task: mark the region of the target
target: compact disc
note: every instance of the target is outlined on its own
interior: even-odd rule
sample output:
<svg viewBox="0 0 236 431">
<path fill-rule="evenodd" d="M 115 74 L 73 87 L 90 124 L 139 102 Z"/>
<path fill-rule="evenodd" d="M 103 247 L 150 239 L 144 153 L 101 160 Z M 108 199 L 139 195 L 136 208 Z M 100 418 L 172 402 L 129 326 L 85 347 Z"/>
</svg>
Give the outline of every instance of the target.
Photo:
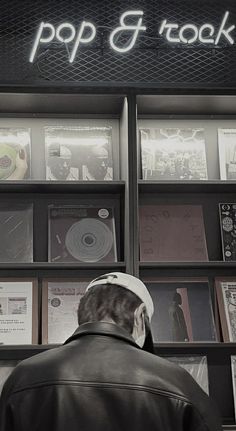
<svg viewBox="0 0 236 431">
<path fill-rule="evenodd" d="M 94 218 L 87 218 L 79 221 L 73 224 L 69 229 L 66 235 L 65 240 L 65 245 L 69 253 L 77 260 L 85 262 L 95 262 L 99 261 L 107 256 L 111 250 L 113 246 L 113 235 L 111 231 L 107 225 L 103 222 Z"/>
</svg>

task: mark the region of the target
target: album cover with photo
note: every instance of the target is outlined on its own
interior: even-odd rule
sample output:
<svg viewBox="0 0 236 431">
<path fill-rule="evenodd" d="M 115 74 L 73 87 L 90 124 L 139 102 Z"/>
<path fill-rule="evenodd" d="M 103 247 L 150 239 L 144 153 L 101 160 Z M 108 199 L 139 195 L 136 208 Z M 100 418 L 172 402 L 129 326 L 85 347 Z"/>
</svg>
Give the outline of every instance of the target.
<svg viewBox="0 0 236 431">
<path fill-rule="evenodd" d="M 217 341 L 217 337 L 213 314 L 211 296 L 207 279 L 174 279 L 164 278 L 166 279 L 146 280 L 144 281 L 152 297 L 154 304 L 154 314 L 152 318 L 151 324 L 154 340 L 154 342 L 205 342 Z"/>
<path fill-rule="evenodd" d="M 45 136 L 46 179 L 54 181 L 76 181 L 80 180 L 89 181 L 93 180 L 100 181 L 104 181 L 113 180 L 113 166 L 112 143 L 112 127 L 86 127 L 64 126 L 49 126 L 44 128 Z"/>
<path fill-rule="evenodd" d="M 184 129 L 176 128 L 141 128 L 140 131 L 142 168 L 142 178 L 148 180 L 207 180 L 207 165 L 205 147 L 204 129 L 200 128 L 188 128 Z"/>
</svg>

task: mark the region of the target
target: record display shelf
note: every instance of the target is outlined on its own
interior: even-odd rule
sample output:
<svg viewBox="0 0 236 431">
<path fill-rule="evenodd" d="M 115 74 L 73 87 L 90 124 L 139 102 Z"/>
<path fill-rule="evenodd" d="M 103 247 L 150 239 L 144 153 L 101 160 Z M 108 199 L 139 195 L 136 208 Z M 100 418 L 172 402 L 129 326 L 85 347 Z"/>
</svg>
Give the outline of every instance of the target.
<svg viewBox="0 0 236 431">
<path fill-rule="evenodd" d="M 142 160 L 141 136 L 138 131 L 136 140 L 137 184 L 137 201 L 135 227 L 136 231 L 134 241 L 134 273 L 145 281 L 150 280 L 171 280 L 177 284 L 181 280 L 192 280 L 204 277 L 208 280 L 218 336 L 216 342 L 155 342 L 155 354 L 162 356 L 185 356 L 203 355 L 207 357 L 210 394 L 215 401 L 222 415 L 225 429 L 235 429 L 235 408 L 231 366 L 231 357 L 236 351 L 236 342 L 223 342 L 215 291 L 215 281 L 216 277 L 236 279 L 236 260 L 223 260 L 219 207 L 220 203 L 236 203 L 236 180 L 220 180 L 220 157 L 218 153 L 217 138 L 217 128 L 231 129 L 236 126 L 236 96 L 200 95 L 196 96 L 182 95 L 168 95 L 142 94 L 137 95 L 137 116 L 135 120 L 137 132 L 140 128 L 147 133 L 152 128 L 158 128 L 163 135 L 163 139 L 175 129 L 173 134 L 178 136 L 195 128 L 205 131 L 205 142 L 208 177 L 202 180 L 165 178 L 161 179 L 149 178 L 143 179 L 143 175 L 151 175 L 146 171 L 141 170 L 153 159 L 153 149 L 148 147 Z M 197 207 L 202 209 L 203 231 L 201 222 L 195 216 L 193 224 L 196 222 L 198 226 L 197 240 L 201 242 L 203 257 L 186 259 L 180 257 L 185 243 L 183 238 L 178 237 L 178 232 L 181 228 L 172 215 L 172 210 L 174 206 L 185 208 L 182 213 L 187 227 L 190 214 L 184 214 L 184 210 L 189 209 L 189 213 Z M 157 169 L 162 169 L 166 154 L 162 148 L 158 155 L 160 162 Z M 192 244 L 191 230 L 187 230 L 188 239 L 185 244 Z M 168 232 L 166 218 L 173 218 L 172 224 Z M 200 322 L 203 318 L 201 306 L 196 317 Z M 174 258 L 168 251 L 168 245 L 172 253 L 179 248 Z M 150 211 L 144 223 L 145 211 L 148 207 Z M 163 246 L 159 251 L 158 240 L 162 241 Z M 165 257 L 163 250 L 172 258 Z M 155 133 L 150 132 L 152 140 Z M 154 210 L 155 206 L 160 209 L 158 214 L 158 209 Z M 146 225 L 147 231 L 143 233 Z M 160 146 L 164 145 L 160 140 Z M 155 226 L 159 226 L 159 231 Z"/>
</svg>

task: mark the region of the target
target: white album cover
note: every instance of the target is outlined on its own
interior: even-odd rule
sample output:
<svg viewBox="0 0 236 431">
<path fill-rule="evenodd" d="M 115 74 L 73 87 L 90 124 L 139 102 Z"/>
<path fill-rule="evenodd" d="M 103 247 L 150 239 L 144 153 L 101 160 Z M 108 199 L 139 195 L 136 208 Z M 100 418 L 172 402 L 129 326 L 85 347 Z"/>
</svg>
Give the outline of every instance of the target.
<svg viewBox="0 0 236 431">
<path fill-rule="evenodd" d="M 33 336 L 32 320 L 33 316 L 33 281 L 0 281 L 0 344 L 11 344 L 15 345 L 22 344 L 31 344 Z"/>
<path fill-rule="evenodd" d="M 221 294 L 223 301 L 223 310 L 220 306 L 220 314 L 222 326 L 226 323 L 229 340 L 231 342 L 236 342 L 236 281 L 221 281 L 220 284 Z"/>
<path fill-rule="evenodd" d="M 0 128 L 0 180 L 20 180 L 27 179 L 31 178 L 31 143 L 30 128 L 25 128 L 13 127 L 11 128 Z"/>
<path fill-rule="evenodd" d="M 218 147 L 219 151 L 220 173 L 220 178 L 223 180 L 236 180 L 236 129 L 218 129 Z"/>
<path fill-rule="evenodd" d="M 43 295 L 47 295 L 47 316 L 45 316 L 48 322 L 47 328 L 47 339 L 43 340 L 43 342 L 52 343 L 63 343 L 71 336 L 78 326 L 78 315 L 77 317 L 79 303 L 85 292 L 88 282 L 80 281 L 48 281 L 43 287 Z M 46 313 L 44 309 L 42 313 Z"/>
<path fill-rule="evenodd" d="M 207 165 L 205 149 L 204 129 L 200 128 L 188 128 L 184 129 L 174 128 L 140 128 L 141 148 L 142 172 L 142 178 L 146 180 L 207 180 Z"/>
<path fill-rule="evenodd" d="M 49 261 L 54 262 L 71 262 L 75 261 L 84 262 L 98 262 L 100 261 L 113 262 L 117 261 L 116 237 L 114 211 L 112 207 L 100 207 L 89 205 L 80 205 L 76 206 L 49 206 L 49 232 L 48 253 Z"/>
<path fill-rule="evenodd" d="M 207 362 L 207 357 L 205 356 L 190 356 L 184 355 L 186 356 L 176 356 L 166 357 L 169 361 L 173 362 L 186 370 L 194 379 L 203 390 L 204 391 L 209 395 L 208 369 Z"/>
<path fill-rule="evenodd" d="M 112 134 L 112 127 L 101 127 L 49 126 L 44 128 L 45 136 L 46 177 L 47 180 L 73 181 L 84 180 L 95 180 L 99 181 L 108 180 L 113 180 Z"/>
</svg>

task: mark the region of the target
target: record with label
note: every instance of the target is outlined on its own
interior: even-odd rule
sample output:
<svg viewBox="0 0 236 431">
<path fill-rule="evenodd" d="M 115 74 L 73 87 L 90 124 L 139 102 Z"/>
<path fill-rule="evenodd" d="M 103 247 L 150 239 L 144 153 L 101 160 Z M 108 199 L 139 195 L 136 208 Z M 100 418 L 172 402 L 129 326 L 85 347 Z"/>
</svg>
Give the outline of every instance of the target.
<svg viewBox="0 0 236 431">
<path fill-rule="evenodd" d="M 113 208 L 105 208 L 90 206 L 59 206 L 61 207 L 49 206 L 49 261 L 54 262 L 60 261 L 63 262 L 71 262 L 75 261 L 84 262 L 98 262 L 100 261 L 113 262 L 117 261 L 116 237 L 115 230 L 115 221 L 113 213 Z"/>
<path fill-rule="evenodd" d="M 224 261 L 236 261 L 236 203 L 220 203 L 219 206 L 220 217 L 221 233 L 222 247 L 223 257 Z"/>
</svg>

